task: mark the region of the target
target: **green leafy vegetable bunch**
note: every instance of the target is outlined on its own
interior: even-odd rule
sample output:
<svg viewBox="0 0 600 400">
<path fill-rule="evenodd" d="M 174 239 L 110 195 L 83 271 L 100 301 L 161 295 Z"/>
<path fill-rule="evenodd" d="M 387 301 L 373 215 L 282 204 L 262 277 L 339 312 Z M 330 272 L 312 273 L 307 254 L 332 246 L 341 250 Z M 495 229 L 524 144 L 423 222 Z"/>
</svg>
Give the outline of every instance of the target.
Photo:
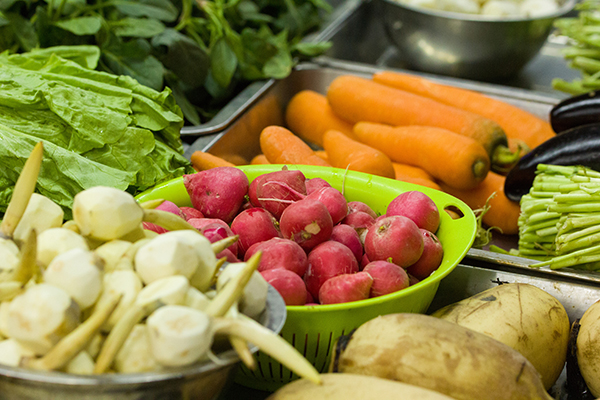
<svg viewBox="0 0 600 400">
<path fill-rule="evenodd" d="M 206 121 L 250 81 L 286 77 L 299 59 L 319 54 L 328 48 L 329 43 L 315 43 L 301 40 L 317 28 L 330 7 L 324 0 L 116 0 L 0 0 L 0 50 L 18 53 L 55 46 L 84 45 L 98 46 L 101 54 L 98 69 L 120 75 L 127 75 L 155 90 L 162 90 L 166 85 L 171 89 L 189 124 L 196 125 Z"/>
</svg>

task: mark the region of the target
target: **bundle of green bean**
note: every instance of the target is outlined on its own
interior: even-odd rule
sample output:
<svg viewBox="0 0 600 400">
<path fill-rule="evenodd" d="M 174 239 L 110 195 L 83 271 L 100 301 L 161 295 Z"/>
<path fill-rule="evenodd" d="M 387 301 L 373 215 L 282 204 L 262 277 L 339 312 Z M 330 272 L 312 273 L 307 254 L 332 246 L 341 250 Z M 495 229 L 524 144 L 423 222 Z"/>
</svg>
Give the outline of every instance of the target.
<svg viewBox="0 0 600 400">
<path fill-rule="evenodd" d="M 535 180 L 529 193 L 521 198 L 521 214 L 519 220 L 519 238 L 518 255 L 541 260 L 531 267 L 548 266 L 553 269 L 572 267 L 591 269 L 600 269 L 600 172 L 579 166 L 563 166 L 540 164 L 537 168 Z"/>
</svg>

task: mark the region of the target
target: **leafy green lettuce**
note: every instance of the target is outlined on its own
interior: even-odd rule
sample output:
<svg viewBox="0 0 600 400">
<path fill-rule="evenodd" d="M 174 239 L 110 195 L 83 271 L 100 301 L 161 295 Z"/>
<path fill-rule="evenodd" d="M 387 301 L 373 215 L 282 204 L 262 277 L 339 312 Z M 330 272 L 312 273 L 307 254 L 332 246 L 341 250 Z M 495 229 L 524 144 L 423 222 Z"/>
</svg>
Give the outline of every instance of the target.
<svg viewBox="0 0 600 400">
<path fill-rule="evenodd" d="M 168 88 L 160 92 L 141 85 L 131 77 L 115 75 L 91 69 L 100 53 L 91 46 L 84 46 L 81 52 L 73 52 L 73 59 L 63 58 L 59 54 L 70 58 L 70 54 L 60 49 L 54 52 L 48 50 L 12 55 L 6 52 L 0 54 L 0 211 L 5 211 L 15 183 L 25 161 L 36 143 L 43 140 L 45 150 L 38 186 L 39 191 L 59 204 L 69 216 L 74 195 L 84 189 L 99 185 L 112 186 L 135 194 L 161 182 L 193 171 L 188 160 L 183 157 L 183 148 L 179 133 L 183 123 L 182 113 Z"/>
</svg>

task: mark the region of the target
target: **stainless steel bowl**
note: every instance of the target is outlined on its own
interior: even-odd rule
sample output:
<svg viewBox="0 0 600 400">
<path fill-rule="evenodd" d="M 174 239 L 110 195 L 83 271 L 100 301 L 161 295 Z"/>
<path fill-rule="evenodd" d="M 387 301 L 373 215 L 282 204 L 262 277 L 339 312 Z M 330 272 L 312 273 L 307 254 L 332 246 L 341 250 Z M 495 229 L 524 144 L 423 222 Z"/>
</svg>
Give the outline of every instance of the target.
<svg viewBox="0 0 600 400">
<path fill-rule="evenodd" d="M 42 399 L 73 400 L 172 400 L 184 399 L 205 400 L 215 399 L 222 390 L 239 359 L 233 350 L 226 350 L 217 354 L 221 361 L 218 365 L 211 361 L 202 362 L 190 367 L 174 369 L 158 373 L 85 375 L 75 375 L 57 372 L 41 372 L 18 368 L 13 368 L 0 365 L 0 400 L 38 400 Z M 266 309 L 258 319 L 261 324 L 276 333 L 281 331 L 287 315 L 284 301 L 276 290 L 269 286 Z M 258 349 L 252 348 L 253 353 Z"/>
<path fill-rule="evenodd" d="M 507 18 L 503 19 L 467 14 L 432 10 L 401 4 L 393 0 L 377 0 L 388 36 L 398 48 L 401 56 L 408 68 L 425 72 L 476 80 L 494 80 L 513 76 L 527 64 L 538 52 L 545 42 L 552 29 L 554 20 L 572 10 L 577 0 L 564 0 L 559 10 L 551 15 L 539 18 Z"/>
</svg>

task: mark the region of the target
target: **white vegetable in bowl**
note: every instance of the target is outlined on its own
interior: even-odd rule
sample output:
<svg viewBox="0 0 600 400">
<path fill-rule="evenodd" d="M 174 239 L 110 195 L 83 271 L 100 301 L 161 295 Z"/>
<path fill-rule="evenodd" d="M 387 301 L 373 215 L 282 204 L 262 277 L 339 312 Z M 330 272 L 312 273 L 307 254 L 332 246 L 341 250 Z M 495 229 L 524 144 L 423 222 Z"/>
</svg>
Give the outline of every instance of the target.
<svg viewBox="0 0 600 400">
<path fill-rule="evenodd" d="M 36 354 L 32 351 L 22 344 L 16 340 L 12 339 L 6 339 L 1 341 L 0 342 L 0 364 L 13 367 L 18 367 L 23 359 L 23 358 L 28 357 L 32 357 Z"/>
<path fill-rule="evenodd" d="M 96 303 L 95 307 L 100 307 L 111 298 L 116 295 L 121 295 L 121 300 L 109 319 L 104 325 L 102 331 L 109 332 L 114 326 L 118 320 L 120 320 L 136 299 L 143 286 L 141 280 L 135 272 L 130 270 L 118 270 L 103 275 L 103 289 L 99 299 Z"/>
<path fill-rule="evenodd" d="M 102 260 L 104 264 L 102 270 L 106 273 L 112 272 L 122 266 L 121 260 L 125 257 L 130 248 L 134 245 L 130 242 L 122 240 L 111 240 L 97 247 L 94 251 Z M 130 261 L 126 269 L 133 269 L 132 261 Z"/>
<path fill-rule="evenodd" d="M 519 16 L 520 12 L 520 6 L 515 1 L 505 0 L 490 0 L 485 2 L 481 8 L 481 15 L 500 17 L 514 17 Z"/>
<path fill-rule="evenodd" d="M 70 374 L 89 375 L 93 373 L 94 365 L 94 361 L 92 357 L 84 350 L 76 355 L 70 362 L 68 362 L 64 370 L 66 372 Z"/>
<path fill-rule="evenodd" d="M 19 250 L 16 244 L 12 240 L 0 238 L 0 259 L 2 262 L 0 265 L 0 281 L 4 281 L 10 279 L 12 273 L 18 264 L 19 262 Z"/>
<path fill-rule="evenodd" d="M 524 0 L 520 5 L 520 11 L 521 15 L 528 17 L 538 17 L 551 14 L 557 12 L 559 8 L 558 3 L 554 0 Z"/>
<path fill-rule="evenodd" d="M 252 318 L 257 318 L 265 308 L 268 290 L 268 284 L 259 272 L 255 271 L 243 291 L 243 294 L 239 301 L 240 311 L 244 314 Z M 230 279 L 241 271 L 244 266 L 244 263 L 231 263 L 226 266 L 219 275 L 217 282 L 217 291 L 221 290 L 227 282 Z"/>
<path fill-rule="evenodd" d="M 89 250 L 89 246 L 83 237 L 72 230 L 60 227 L 47 229 L 37 236 L 37 260 L 42 267 L 47 267 L 54 258 L 58 255 L 72 249 L 77 248 L 85 250 Z"/>
<path fill-rule="evenodd" d="M 438 0 L 438 9 L 445 11 L 455 12 L 462 13 L 475 14 L 479 13 L 480 9 L 478 2 L 475 0 Z"/>
<path fill-rule="evenodd" d="M 78 325 L 80 318 L 80 309 L 67 292 L 62 289 L 47 283 L 42 283 L 30 287 L 23 293 L 14 298 L 8 305 L 7 316 L 6 320 L 8 337 L 17 340 L 33 350 L 35 354 L 42 355 L 46 353 L 63 337 L 74 329 Z"/>
<path fill-rule="evenodd" d="M 29 233 L 30 230 L 35 229 L 38 235 L 47 229 L 59 227 L 63 224 L 64 212 L 61 207 L 45 196 L 33 192 L 31 197 L 24 213 L 14 232 L 14 238 L 18 240 L 24 240 Z"/>
<path fill-rule="evenodd" d="M 148 284 L 162 278 L 175 275 L 182 275 L 189 279 L 194 275 L 200 264 L 199 253 L 190 241 L 183 239 L 175 231 L 164 233 L 149 241 L 138 250 L 135 256 L 135 270 L 145 284 Z M 214 255 L 210 246 L 207 251 Z"/>
<path fill-rule="evenodd" d="M 43 277 L 44 281 L 64 290 L 75 300 L 83 311 L 94 304 L 98 298 L 102 289 L 102 277 L 98 258 L 94 253 L 80 248 L 74 248 L 56 256 L 43 273 Z"/>
<path fill-rule="evenodd" d="M 114 363 L 114 367 L 117 372 L 124 373 L 139 373 L 144 372 L 157 371 L 162 368 L 153 357 L 151 352 L 148 334 L 145 324 L 136 324 L 123 344 L 121 348 L 115 357 Z"/>
</svg>

